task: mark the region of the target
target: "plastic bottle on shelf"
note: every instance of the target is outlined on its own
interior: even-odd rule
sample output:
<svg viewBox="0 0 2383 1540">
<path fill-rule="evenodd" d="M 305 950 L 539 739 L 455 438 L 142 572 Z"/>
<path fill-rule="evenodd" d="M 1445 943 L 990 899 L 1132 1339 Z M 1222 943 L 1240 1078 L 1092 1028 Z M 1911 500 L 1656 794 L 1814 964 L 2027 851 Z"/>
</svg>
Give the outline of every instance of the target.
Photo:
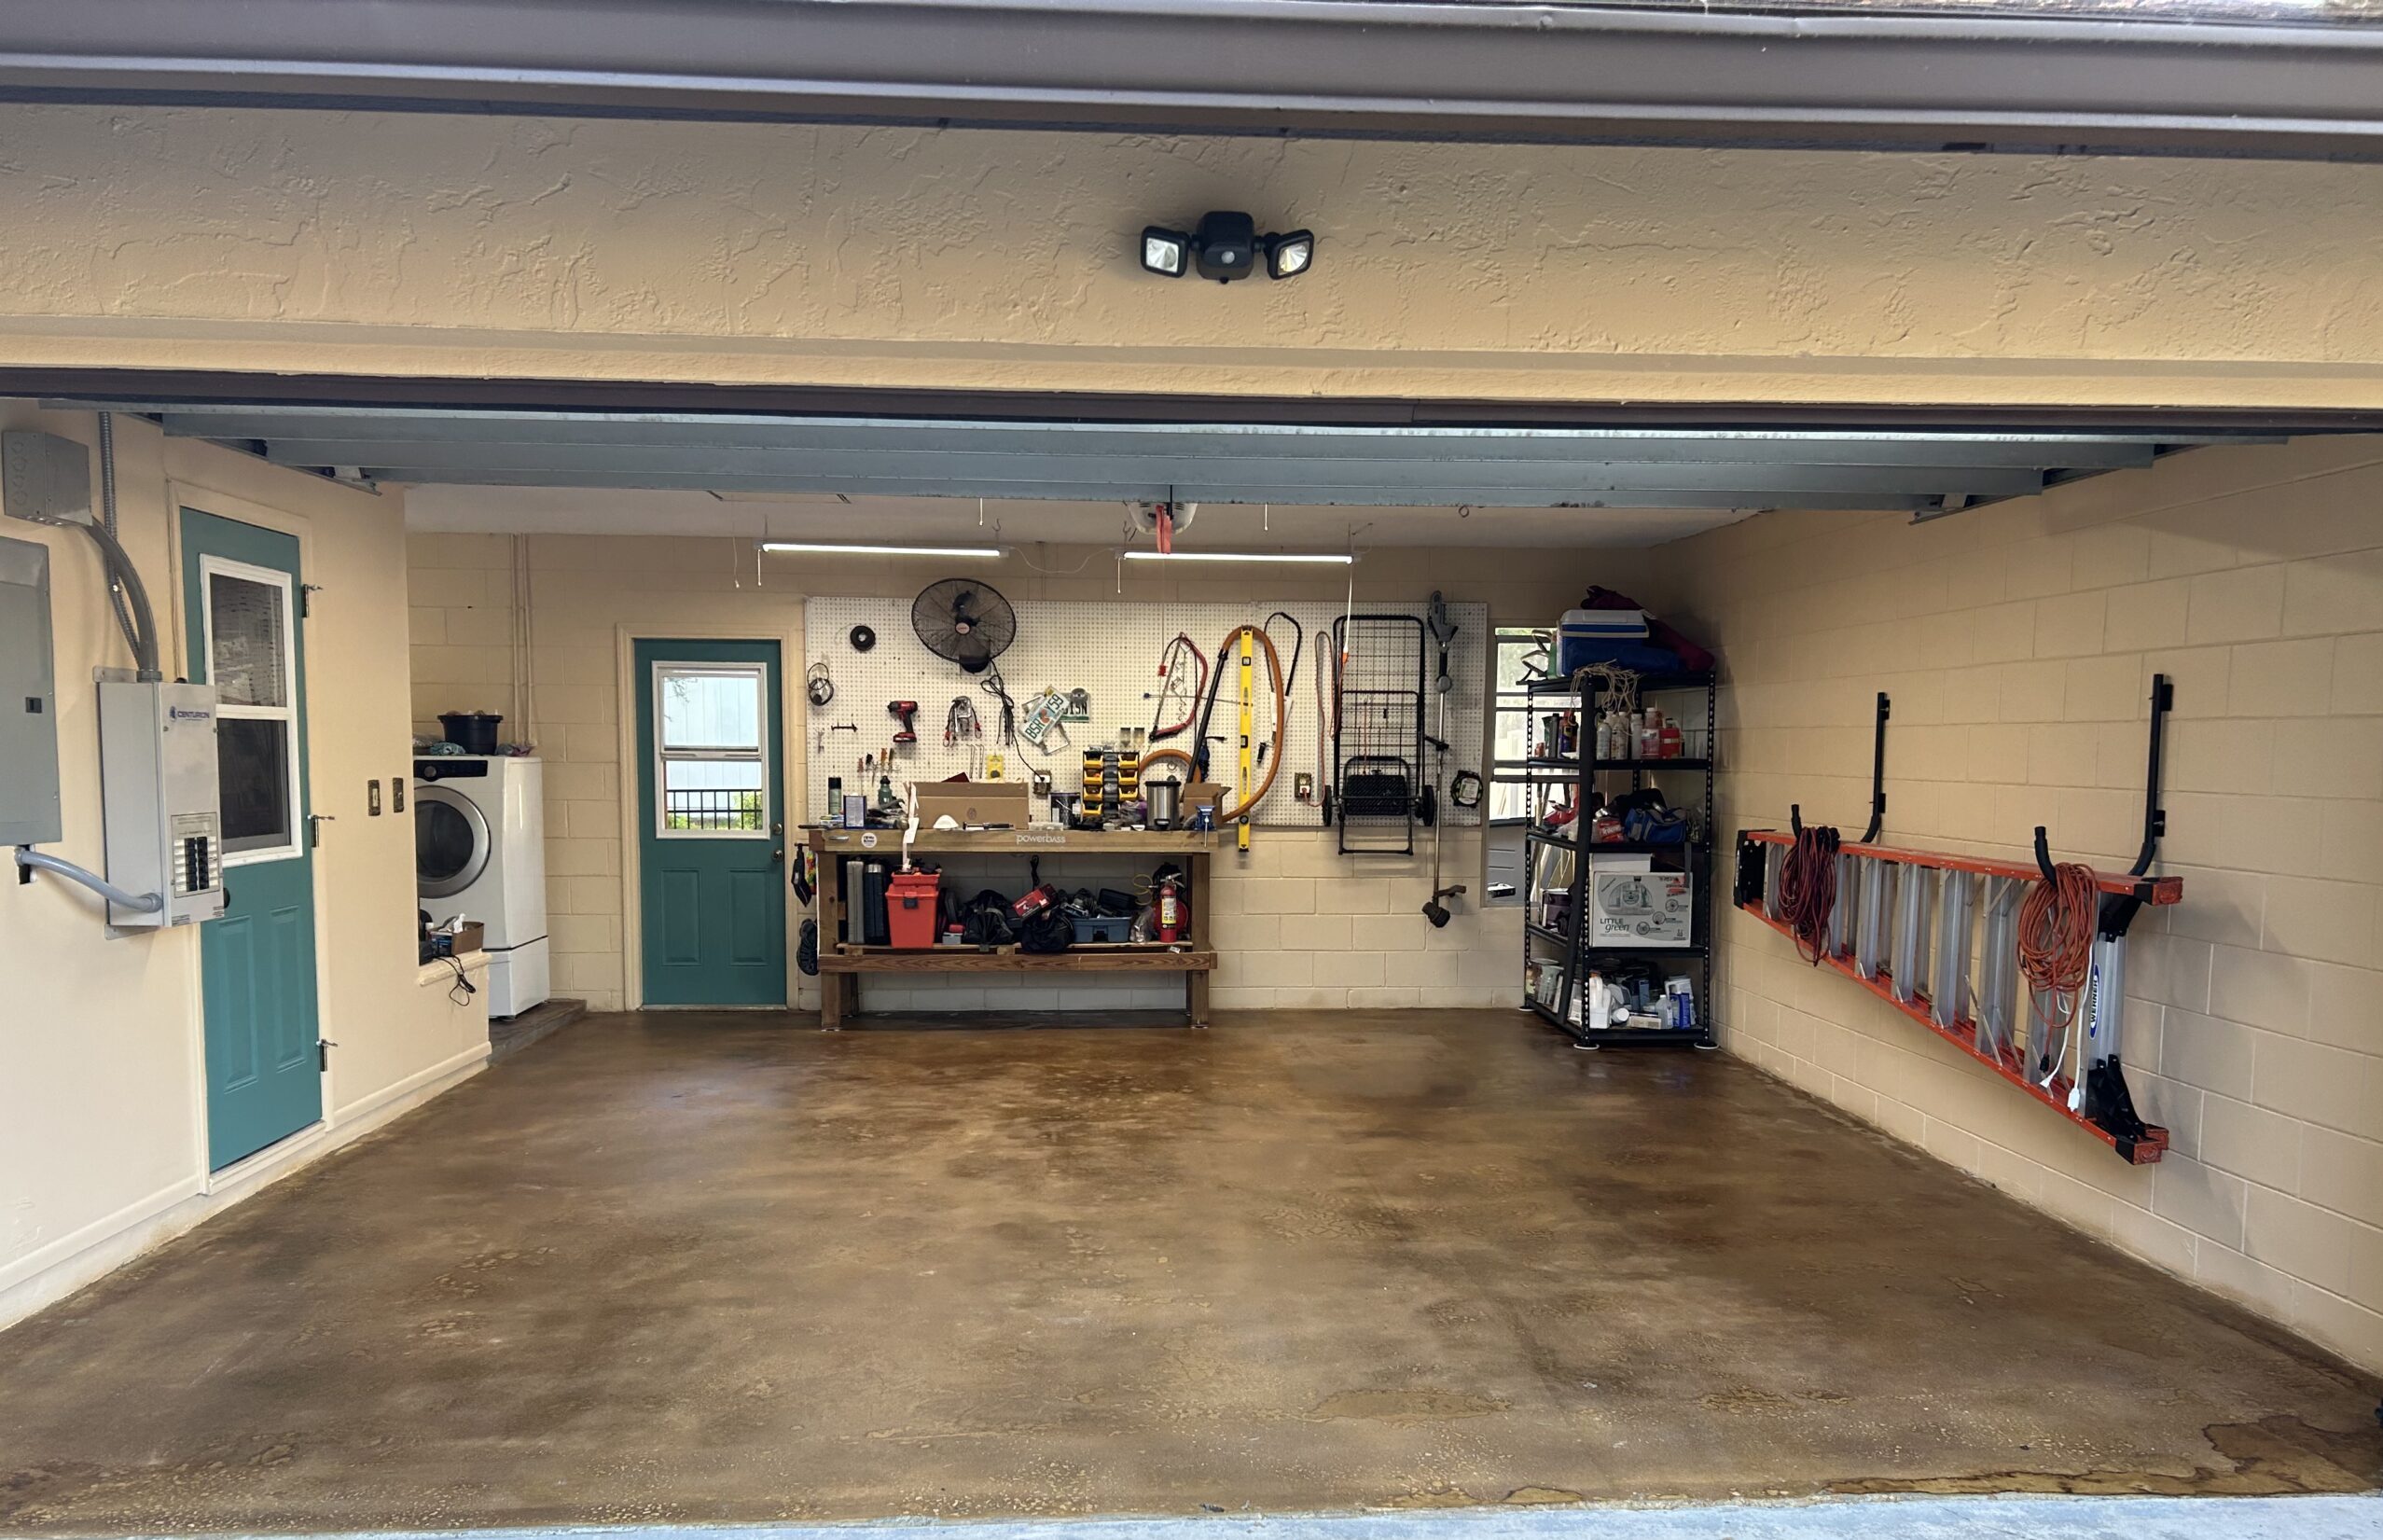
<svg viewBox="0 0 2383 1540">
<path fill-rule="evenodd" d="M 1683 737 L 1682 730 L 1676 720 L 1667 718 L 1662 723 L 1659 733 L 1658 757 L 1676 758 L 1683 756 Z"/>
</svg>

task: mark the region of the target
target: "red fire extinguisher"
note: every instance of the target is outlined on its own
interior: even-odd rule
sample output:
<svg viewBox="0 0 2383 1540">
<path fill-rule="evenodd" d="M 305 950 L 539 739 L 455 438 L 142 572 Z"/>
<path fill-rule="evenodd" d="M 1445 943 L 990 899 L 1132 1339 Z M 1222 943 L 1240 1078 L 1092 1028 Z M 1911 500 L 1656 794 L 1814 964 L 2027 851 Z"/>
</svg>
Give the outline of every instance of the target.
<svg viewBox="0 0 2383 1540">
<path fill-rule="evenodd" d="M 1181 895 L 1177 879 L 1171 875 L 1162 881 L 1157 899 L 1156 915 L 1157 937 L 1163 943 L 1176 943 L 1184 939 L 1188 928 L 1188 909 Z"/>
</svg>

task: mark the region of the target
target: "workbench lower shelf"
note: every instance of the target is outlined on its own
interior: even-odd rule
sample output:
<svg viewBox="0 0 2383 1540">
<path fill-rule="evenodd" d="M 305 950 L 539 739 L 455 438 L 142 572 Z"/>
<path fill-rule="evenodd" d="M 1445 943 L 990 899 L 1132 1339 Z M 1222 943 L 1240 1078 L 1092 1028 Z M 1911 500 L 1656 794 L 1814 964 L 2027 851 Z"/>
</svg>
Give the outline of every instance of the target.
<svg viewBox="0 0 2383 1540">
<path fill-rule="evenodd" d="M 1017 950 L 845 948 L 821 953 L 823 1030 L 839 1030 L 848 1016 L 859 1015 L 858 981 L 861 976 L 985 974 L 1182 973 L 1186 980 L 1186 1019 L 1193 1027 L 1205 1027 L 1208 1017 L 1209 976 L 1217 966 L 1218 955 L 1213 950 L 1129 944 L 1082 946 L 1059 953 L 1031 953 Z"/>
</svg>

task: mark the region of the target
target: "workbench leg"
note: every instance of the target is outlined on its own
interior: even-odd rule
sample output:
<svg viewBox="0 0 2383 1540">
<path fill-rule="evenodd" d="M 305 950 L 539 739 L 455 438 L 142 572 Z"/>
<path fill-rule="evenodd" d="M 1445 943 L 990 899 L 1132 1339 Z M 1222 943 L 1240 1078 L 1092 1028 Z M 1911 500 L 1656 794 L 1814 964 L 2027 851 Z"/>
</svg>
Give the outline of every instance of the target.
<svg viewBox="0 0 2383 1540">
<path fill-rule="evenodd" d="M 1187 1012 L 1190 1025 L 1195 1028 L 1205 1028 L 1209 1022 L 1210 973 L 1203 971 L 1190 971 L 1185 974 L 1187 985 Z"/>
<path fill-rule="evenodd" d="M 838 1031 L 841 1029 L 846 1005 L 846 991 L 856 976 L 831 972 L 821 977 L 821 1027 L 823 1031 Z"/>
</svg>

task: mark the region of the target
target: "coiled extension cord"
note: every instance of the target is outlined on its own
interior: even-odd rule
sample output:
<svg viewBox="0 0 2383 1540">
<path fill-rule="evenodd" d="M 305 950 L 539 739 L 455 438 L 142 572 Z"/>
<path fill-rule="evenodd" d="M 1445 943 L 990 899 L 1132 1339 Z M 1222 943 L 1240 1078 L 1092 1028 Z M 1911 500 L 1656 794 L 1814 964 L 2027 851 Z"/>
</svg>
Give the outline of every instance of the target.
<svg viewBox="0 0 2383 1540">
<path fill-rule="evenodd" d="M 2023 901 L 2018 913 L 2017 950 L 2020 971 L 2030 987 L 2037 1029 L 2032 1046 L 2037 1051 L 2039 1075 L 2048 1079 L 2060 1063 L 2089 977 L 2091 950 L 2099 907 L 2099 890 L 2092 868 L 2082 865 L 2063 863 L 2053 867 L 2053 880 L 2034 882 Z M 2050 1041 L 2056 1031 L 2061 1039 L 2057 1047 Z"/>
<path fill-rule="evenodd" d="M 1816 966 L 1827 951 L 1827 934 L 1836 905 L 1839 832 L 1835 826 L 1798 826 L 1780 875 L 1780 912 L 1793 933 L 1800 954 Z"/>
</svg>

